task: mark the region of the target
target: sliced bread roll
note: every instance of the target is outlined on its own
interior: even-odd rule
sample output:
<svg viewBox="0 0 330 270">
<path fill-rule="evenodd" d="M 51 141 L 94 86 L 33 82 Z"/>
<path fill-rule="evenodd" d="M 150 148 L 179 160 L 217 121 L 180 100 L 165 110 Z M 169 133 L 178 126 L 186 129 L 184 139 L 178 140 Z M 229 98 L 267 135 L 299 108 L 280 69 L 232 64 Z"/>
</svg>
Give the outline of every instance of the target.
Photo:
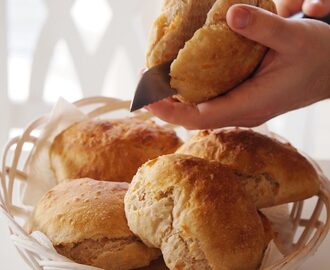
<svg viewBox="0 0 330 270">
<path fill-rule="evenodd" d="M 276 7 L 272 0 L 203 0 L 199 1 L 165 0 L 161 14 L 154 23 L 150 37 L 149 48 L 147 54 L 147 67 L 152 67 L 169 61 L 173 61 L 170 72 L 171 79 L 170 84 L 178 93 L 175 97 L 182 102 L 196 104 L 206 101 L 230 90 L 249 77 L 257 67 L 265 55 L 267 48 L 232 31 L 226 23 L 226 13 L 233 4 L 245 4 L 262 8 L 276 14 Z"/>
<path fill-rule="evenodd" d="M 150 34 L 149 47 L 147 53 L 147 67 L 152 67 L 175 59 L 180 49 L 184 47 L 185 42 L 191 38 L 196 30 L 203 26 L 207 17 L 207 13 L 210 9 L 215 1 L 216 0 L 189 0 L 185 1 L 181 0 L 164 0 L 162 10 L 160 16 L 155 20 Z"/>
</svg>

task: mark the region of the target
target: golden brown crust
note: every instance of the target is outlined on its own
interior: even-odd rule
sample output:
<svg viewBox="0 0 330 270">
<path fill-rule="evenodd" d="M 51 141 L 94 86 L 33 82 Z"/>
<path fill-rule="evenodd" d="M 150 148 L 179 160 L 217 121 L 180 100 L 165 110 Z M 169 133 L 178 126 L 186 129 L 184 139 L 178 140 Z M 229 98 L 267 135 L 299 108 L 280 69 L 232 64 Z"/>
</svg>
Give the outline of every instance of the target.
<svg viewBox="0 0 330 270">
<path fill-rule="evenodd" d="M 180 51 L 177 57 L 171 66 L 171 86 L 178 91 L 177 97 L 180 101 L 193 104 L 200 103 L 226 92 L 237 85 L 249 76 L 255 69 L 262 59 L 266 51 L 265 47 L 253 41 L 247 39 L 237 34 L 230 29 L 226 22 L 226 13 L 230 6 L 238 3 L 247 4 L 260 7 L 276 13 L 276 8 L 274 4 L 271 0 L 217 0 L 208 14 L 206 24 L 200 29 L 196 31 L 194 35 L 185 45 Z"/>
<path fill-rule="evenodd" d="M 112 181 L 119 182 L 123 181 L 130 182 L 139 167 L 145 162 L 158 156 L 174 152 L 181 144 L 180 140 L 176 135 L 174 131 L 161 127 L 150 121 L 144 121 L 131 118 L 116 120 L 90 120 L 81 122 L 73 125 L 65 130 L 56 137 L 50 149 L 50 158 L 52 168 L 58 180 L 73 179 L 87 177 L 99 180 Z"/>
<path fill-rule="evenodd" d="M 125 210 L 129 226 L 133 232 L 139 236 L 149 246 L 160 247 L 167 265 L 171 269 L 257 269 L 261 261 L 268 240 L 263 224 L 253 203 L 243 190 L 237 177 L 231 169 L 216 162 L 184 155 L 174 154 L 160 157 L 145 164 L 139 169 L 125 197 Z"/>
<path fill-rule="evenodd" d="M 147 67 L 151 67 L 175 59 L 180 49 L 184 46 L 185 42 L 191 38 L 196 30 L 202 26 L 205 22 L 208 10 L 210 9 L 215 0 L 201 0 L 197 1 L 191 0 L 184 1 L 180 0 L 165 0 L 162 9 L 161 14 L 154 23 L 152 29 L 150 36 L 149 47 L 147 54 Z"/>
<path fill-rule="evenodd" d="M 206 130 L 198 133 L 188 142 L 178 149 L 178 153 L 191 155 L 210 160 L 214 160 L 231 167 L 235 169 L 237 175 L 241 180 L 246 190 L 252 197 L 258 208 L 268 207 L 294 201 L 303 200 L 317 194 L 319 190 L 319 185 L 318 176 L 312 165 L 294 148 L 291 145 L 282 143 L 276 140 L 250 130 L 242 129 L 227 129 L 215 131 Z"/>
<path fill-rule="evenodd" d="M 33 217 L 30 224 L 30 230 L 39 230 L 45 233 L 52 241 L 54 245 L 77 243 L 86 239 L 96 239 L 100 237 L 115 238 L 134 237 L 126 225 L 126 219 L 123 211 L 123 199 L 128 188 L 128 183 L 116 183 L 100 181 L 96 181 L 91 179 L 77 179 L 74 181 L 69 181 L 59 184 L 46 193 L 39 202 L 34 211 Z"/>
<path fill-rule="evenodd" d="M 129 230 L 124 211 L 124 196 L 128 188 L 128 183 L 115 183 L 111 182 L 97 181 L 90 179 L 76 179 L 78 180 L 64 182 L 56 186 L 45 194 L 39 202 L 35 209 L 27 227 L 28 232 L 36 231 L 40 231 L 46 235 L 51 241 L 59 253 L 77 262 L 97 266 L 106 269 L 130 269 L 134 267 L 141 267 L 149 264 L 151 260 L 156 258 L 159 254 L 157 250 L 148 248 Z M 134 254 L 133 258 L 130 254 Z"/>
</svg>

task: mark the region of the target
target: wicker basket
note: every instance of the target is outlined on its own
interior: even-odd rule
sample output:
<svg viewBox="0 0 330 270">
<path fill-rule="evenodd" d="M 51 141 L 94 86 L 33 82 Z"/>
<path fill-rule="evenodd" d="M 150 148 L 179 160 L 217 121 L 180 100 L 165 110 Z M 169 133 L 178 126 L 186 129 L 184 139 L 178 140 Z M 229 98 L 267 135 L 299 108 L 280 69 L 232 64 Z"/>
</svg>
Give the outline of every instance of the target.
<svg viewBox="0 0 330 270">
<path fill-rule="evenodd" d="M 31 123 L 25 130 L 22 135 L 11 140 L 4 149 L 2 160 L 1 186 L 0 209 L 2 213 L 8 222 L 11 238 L 20 254 L 28 265 L 33 269 L 55 270 L 82 269 L 90 270 L 99 268 L 92 267 L 75 263 L 56 253 L 50 242 L 44 235 L 37 233 L 29 235 L 25 232 L 22 226 L 31 212 L 31 207 L 28 207 L 20 201 L 15 201 L 16 196 L 14 196 L 27 181 L 26 167 L 29 161 L 35 145 L 39 137 L 31 134 L 36 130 L 41 130 L 47 121 L 49 116 L 44 116 Z M 286 249 L 281 251 L 285 253 L 285 257 L 265 269 L 295 269 L 300 265 L 309 257 L 314 254 L 319 246 L 325 238 L 330 227 L 330 189 L 329 182 L 323 174 L 317 165 L 313 162 L 319 172 L 321 187 L 320 194 L 310 199 L 315 202 L 314 208 L 310 216 L 306 218 L 306 204 L 304 205 L 304 201 L 290 204 L 291 213 L 290 218 L 293 224 L 292 233 L 294 236 L 290 245 L 286 245 Z M 115 99 L 102 97 L 94 97 L 80 100 L 74 103 L 78 107 L 85 112 L 91 117 L 97 117 L 114 114 L 124 110 L 127 116 L 128 112 L 129 101 L 123 101 Z M 130 115 L 142 119 L 147 119 L 151 117 L 150 113 L 138 112 Z M 27 144 L 32 146 L 30 151 L 25 155 L 23 155 L 23 146 Z M 19 167 L 19 163 L 24 165 Z"/>
</svg>

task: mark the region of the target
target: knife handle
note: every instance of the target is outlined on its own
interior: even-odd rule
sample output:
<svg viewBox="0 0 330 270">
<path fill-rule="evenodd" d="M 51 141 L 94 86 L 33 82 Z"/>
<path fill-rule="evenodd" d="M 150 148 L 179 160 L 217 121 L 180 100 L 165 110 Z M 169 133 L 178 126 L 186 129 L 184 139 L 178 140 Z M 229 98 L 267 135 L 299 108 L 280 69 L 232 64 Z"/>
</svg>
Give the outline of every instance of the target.
<svg viewBox="0 0 330 270">
<path fill-rule="evenodd" d="M 290 18 L 295 19 L 304 19 L 302 18 L 312 19 L 324 22 L 328 24 L 330 24 L 330 13 L 323 17 L 312 17 L 308 16 L 302 12 L 300 12 L 296 14 L 290 17 Z"/>
</svg>

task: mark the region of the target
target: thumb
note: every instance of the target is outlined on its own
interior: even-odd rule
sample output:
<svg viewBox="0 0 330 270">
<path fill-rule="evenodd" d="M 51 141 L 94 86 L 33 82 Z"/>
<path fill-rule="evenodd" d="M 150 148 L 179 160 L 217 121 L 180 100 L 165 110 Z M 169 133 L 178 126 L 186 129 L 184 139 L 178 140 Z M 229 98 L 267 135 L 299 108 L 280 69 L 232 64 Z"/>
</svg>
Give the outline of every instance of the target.
<svg viewBox="0 0 330 270">
<path fill-rule="evenodd" d="M 274 50 L 280 52 L 287 52 L 292 46 L 290 41 L 295 38 L 296 32 L 295 25 L 291 21 L 263 9 L 248 5 L 237 4 L 230 7 L 226 16 L 227 22 L 230 28 L 235 32 L 251 40 L 253 40 Z"/>
</svg>

